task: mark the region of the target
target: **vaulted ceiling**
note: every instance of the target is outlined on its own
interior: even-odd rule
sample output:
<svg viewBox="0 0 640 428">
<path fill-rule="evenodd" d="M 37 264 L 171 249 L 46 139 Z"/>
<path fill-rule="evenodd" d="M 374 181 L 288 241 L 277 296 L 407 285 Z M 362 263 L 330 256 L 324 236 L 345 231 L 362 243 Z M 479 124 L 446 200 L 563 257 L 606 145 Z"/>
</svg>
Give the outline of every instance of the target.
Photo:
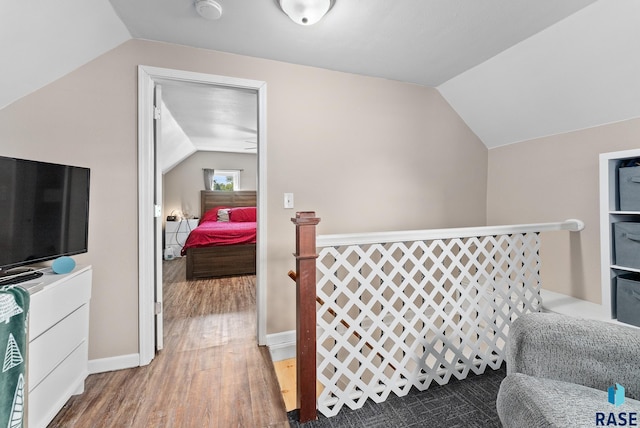
<svg viewBox="0 0 640 428">
<path fill-rule="evenodd" d="M 489 148 L 628 119 L 640 116 L 640 3 L 636 0 L 401 0 L 338 0 L 324 19 L 311 27 L 294 24 L 279 8 L 276 0 L 218 0 L 224 13 L 218 21 L 207 21 L 196 14 L 193 0 L 57 0 L 34 0 L 26 2 L 3 2 L 0 13 L 0 44 L 3 54 L 3 77 L 0 81 L 0 109 L 51 82 L 131 38 L 149 39 L 295 63 L 436 87 L 470 127 Z"/>
</svg>

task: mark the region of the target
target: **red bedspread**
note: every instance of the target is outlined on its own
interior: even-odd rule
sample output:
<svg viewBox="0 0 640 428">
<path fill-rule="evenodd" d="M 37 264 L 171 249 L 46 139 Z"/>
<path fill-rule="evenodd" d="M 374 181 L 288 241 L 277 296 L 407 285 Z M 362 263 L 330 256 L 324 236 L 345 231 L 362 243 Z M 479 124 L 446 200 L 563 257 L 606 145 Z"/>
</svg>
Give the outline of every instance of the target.
<svg viewBox="0 0 640 428">
<path fill-rule="evenodd" d="M 256 243 L 256 222 L 231 222 L 203 221 L 198 227 L 191 231 L 181 252 L 184 256 L 188 248 L 230 245 Z"/>
</svg>

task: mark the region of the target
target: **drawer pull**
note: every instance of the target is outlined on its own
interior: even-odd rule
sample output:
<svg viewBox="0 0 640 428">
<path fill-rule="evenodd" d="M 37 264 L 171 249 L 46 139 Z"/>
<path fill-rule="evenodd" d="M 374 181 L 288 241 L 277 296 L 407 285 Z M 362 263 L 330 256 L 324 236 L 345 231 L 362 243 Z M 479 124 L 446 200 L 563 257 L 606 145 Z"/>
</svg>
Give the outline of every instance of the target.
<svg viewBox="0 0 640 428">
<path fill-rule="evenodd" d="M 640 234 L 633 234 L 627 233 L 626 236 L 629 240 L 638 241 L 640 241 Z"/>
</svg>

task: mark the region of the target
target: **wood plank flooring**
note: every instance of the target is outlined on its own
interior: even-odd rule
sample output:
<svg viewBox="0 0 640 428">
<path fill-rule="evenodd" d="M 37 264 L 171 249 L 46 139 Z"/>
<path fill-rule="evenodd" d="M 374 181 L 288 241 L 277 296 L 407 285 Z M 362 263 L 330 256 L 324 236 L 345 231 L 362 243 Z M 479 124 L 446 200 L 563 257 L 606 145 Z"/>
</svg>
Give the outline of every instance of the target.
<svg viewBox="0 0 640 428">
<path fill-rule="evenodd" d="M 148 366 L 88 376 L 83 394 L 71 398 L 48 427 L 116 427 L 120 428 L 133 427 L 289 427 L 285 407 L 268 349 L 256 345 L 255 275 L 211 280 L 185 281 L 184 258 L 164 263 L 164 343 L 165 347 Z"/>
<path fill-rule="evenodd" d="M 296 365 L 296 358 L 283 360 L 274 362 L 274 366 L 277 378 L 280 386 L 280 390 L 285 404 L 286 411 L 288 412 L 297 408 L 296 400 L 297 396 L 297 387 L 296 382 L 297 378 Z M 317 379 L 316 384 L 316 397 L 319 398 L 323 390 L 322 384 Z"/>
<path fill-rule="evenodd" d="M 280 386 L 280 390 L 285 404 L 286 411 L 290 411 L 296 409 L 296 396 L 297 398 L 296 383 L 297 376 L 296 369 L 296 358 L 288 359 L 274 362 L 274 366 L 277 378 Z"/>
</svg>

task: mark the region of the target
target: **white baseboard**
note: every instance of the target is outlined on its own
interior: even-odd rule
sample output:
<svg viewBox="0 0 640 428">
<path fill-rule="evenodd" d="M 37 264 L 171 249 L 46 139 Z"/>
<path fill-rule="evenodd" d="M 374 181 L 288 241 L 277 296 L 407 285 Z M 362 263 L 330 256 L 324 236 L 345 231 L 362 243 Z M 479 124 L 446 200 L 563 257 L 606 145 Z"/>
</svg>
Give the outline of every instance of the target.
<svg viewBox="0 0 640 428">
<path fill-rule="evenodd" d="M 271 354 L 273 361 L 279 361 L 296 357 L 296 334 L 295 330 L 267 335 L 267 346 Z M 130 354 L 100 359 L 96 359 L 88 361 L 88 368 L 89 374 L 94 374 L 136 367 L 140 366 L 140 358 L 139 354 Z"/>
<path fill-rule="evenodd" d="M 140 354 L 128 354 L 130 355 L 125 355 L 100 359 L 96 359 L 88 361 L 88 368 L 89 374 L 93 374 L 131 368 L 140 366 Z"/>
<path fill-rule="evenodd" d="M 267 335 L 267 344 L 273 361 L 278 361 L 295 358 L 296 352 L 296 334 L 295 330 L 288 331 Z M 88 368 L 89 374 L 101 373 L 118 370 L 136 367 L 140 366 L 140 354 L 125 355 L 100 359 L 96 359 L 88 361 Z"/>
<path fill-rule="evenodd" d="M 280 361 L 296 357 L 296 331 L 294 330 L 287 331 L 268 335 L 266 341 L 273 361 Z"/>
</svg>

